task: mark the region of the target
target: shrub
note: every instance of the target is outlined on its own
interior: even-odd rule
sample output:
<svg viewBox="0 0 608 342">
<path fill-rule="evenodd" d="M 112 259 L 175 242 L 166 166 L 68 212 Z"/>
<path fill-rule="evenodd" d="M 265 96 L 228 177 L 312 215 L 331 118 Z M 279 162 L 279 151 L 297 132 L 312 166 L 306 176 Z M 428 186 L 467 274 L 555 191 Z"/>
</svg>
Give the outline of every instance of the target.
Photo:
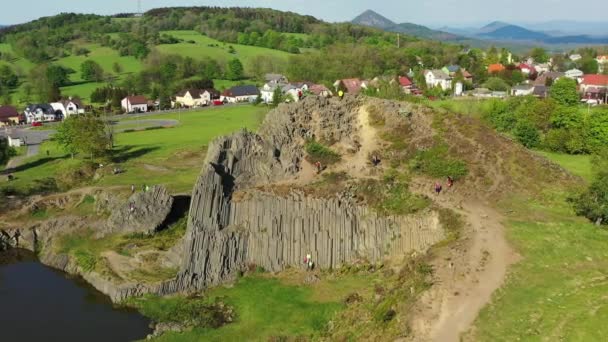
<svg viewBox="0 0 608 342">
<path fill-rule="evenodd" d="M 446 145 L 439 145 L 425 151 L 419 151 L 416 155 L 410 162 L 410 167 L 413 171 L 428 175 L 429 176 L 439 178 L 445 178 L 449 176 L 456 180 L 460 179 L 468 174 L 468 169 L 466 163 L 460 160 L 455 159 L 449 156 L 448 149 Z"/>
<path fill-rule="evenodd" d="M 309 161 L 313 163 L 320 162 L 324 165 L 330 165 L 339 162 L 341 158 L 339 154 L 322 144 L 313 140 L 311 140 L 306 144 L 305 149 L 308 156 Z"/>
<path fill-rule="evenodd" d="M 518 142 L 519 142 L 523 145 L 528 148 L 533 148 L 537 147 L 540 143 L 540 135 L 536 127 L 530 123 L 526 121 L 520 121 L 516 126 L 513 133 Z"/>
<path fill-rule="evenodd" d="M 572 196 L 568 200 L 572 204 L 577 215 L 583 216 L 594 222 L 598 225 L 603 224 L 608 224 L 608 171 L 601 171 L 596 177 L 596 178 L 586 190 Z"/>
</svg>

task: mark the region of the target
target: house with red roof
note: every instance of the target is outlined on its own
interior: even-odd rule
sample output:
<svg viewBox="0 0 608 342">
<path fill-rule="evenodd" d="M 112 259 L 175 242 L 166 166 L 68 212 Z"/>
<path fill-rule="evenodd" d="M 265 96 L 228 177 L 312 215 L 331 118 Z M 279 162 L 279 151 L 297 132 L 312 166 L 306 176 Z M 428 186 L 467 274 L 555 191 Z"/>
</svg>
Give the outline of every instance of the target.
<svg viewBox="0 0 608 342">
<path fill-rule="evenodd" d="M 603 103 L 607 102 L 608 98 L 608 75 L 591 74 L 587 74 L 582 77 L 579 88 L 582 95 L 584 99 L 594 99 L 599 101 Z"/>
<path fill-rule="evenodd" d="M 536 74 L 536 69 L 532 66 L 525 63 L 520 63 L 517 67 L 523 74 L 528 75 Z"/>
<path fill-rule="evenodd" d="M 504 65 L 499 63 L 495 63 L 497 64 L 490 64 L 488 67 L 488 73 L 492 74 L 496 74 L 501 72 L 505 70 L 506 69 Z"/>
<path fill-rule="evenodd" d="M 6 105 L 8 106 L 0 106 L 0 127 L 2 127 L 8 125 L 12 125 L 19 124 L 22 118 L 21 117 L 19 113 L 15 107 L 10 106 Z"/>
<path fill-rule="evenodd" d="M 367 81 L 363 81 L 357 78 L 352 78 L 351 79 L 347 79 L 337 80 L 333 85 L 337 93 L 339 90 L 347 91 L 346 92 L 353 95 L 358 95 L 362 90 L 366 90 L 368 87 Z"/>
<path fill-rule="evenodd" d="M 137 112 L 142 113 L 148 111 L 148 99 L 144 96 L 128 96 L 124 98 L 121 102 L 122 107 L 125 112 L 130 113 L 135 113 Z"/>
</svg>

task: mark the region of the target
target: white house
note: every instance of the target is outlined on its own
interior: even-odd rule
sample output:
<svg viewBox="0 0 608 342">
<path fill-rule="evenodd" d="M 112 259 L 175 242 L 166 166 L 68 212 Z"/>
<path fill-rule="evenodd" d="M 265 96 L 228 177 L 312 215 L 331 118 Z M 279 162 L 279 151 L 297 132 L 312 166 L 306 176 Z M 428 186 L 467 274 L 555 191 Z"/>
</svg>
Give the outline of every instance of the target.
<svg viewBox="0 0 608 342">
<path fill-rule="evenodd" d="M 604 71 L 608 70 L 608 55 L 601 55 L 597 57 L 596 60 L 598 64 L 598 71 L 599 73 L 603 73 Z"/>
<path fill-rule="evenodd" d="M 572 61 L 577 61 L 583 58 L 582 57 L 580 54 L 573 54 L 569 56 L 569 59 Z"/>
<path fill-rule="evenodd" d="M 280 88 L 279 84 L 278 84 L 274 82 L 267 82 L 260 90 L 260 92 L 261 98 L 263 102 L 268 104 L 273 102 L 273 98 L 275 90 L 278 88 Z"/>
<path fill-rule="evenodd" d="M 567 77 L 573 79 L 578 80 L 583 77 L 584 73 L 580 70 L 576 69 L 571 69 L 565 72 L 565 77 Z"/>
<path fill-rule="evenodd" d="M 128 113 L 141 112 L 148 112 L 148 99 L 144 96 L 127 96 L 121 101 L 121 105 L 124 111 Z"/>
<path fill-rule="evenodd" d="M 258 88 L 254 85 L 243 85 L 237 86 L 225 90 L 222 94 L 220 98 L 221 101 L 230 103 L 245 102 L 254 102 L 260 94 Z"/>
<path fill-rule="evenodd" d="M 542 64 L 538 64 L 534 65 L 535 70 L 539 73 L 548 72 L 550 71 L 551 67 L 552 66 L 548 63 L 540 63 Z"/>
<path fill-rule="evenodd" d="M 427 70 L 424 74 L 427 86 L 427 87 L 431 88 L 439 86 L 442 90 L 446 90 L 451 89 L 452 85 L 452 78 L 442 70 Z"/>
<path fill-rule="evenodd" d="M 77 99 L 70 98 L 53 103 L 50 103 L 50 105 L 54 110 L 56 114 L 60 114 L 64 119 L 72 115 L 84 114 L 85 112 L 84 107 L 81 101 Z"/>
<path fill-rule="evenodd" d="M 290 97 L 296 102 L 300 102 L 298 101 L 302 98 L 303 94 L 309 91 L 309 83 L 300 82 L 298 83 L 291 83 L 286 85 L 282 87 L 282 90 L 285 95 Z"/>
<path fill-rule="evenodd" d="M 173 108 L 178 105 L 190 108 L 200 107 L 207 106 L 211 104 L 213 100 L 219 99 L 219 92 L 213 89 L 186 89 L 176 94 L 175 99 L 172 103 Z"/>
<path fill-rule="evenodd" d="M 511 89 L 511 95 L 514 96 L 523 96 L 532 95 L 534 92 L 534 85 L 530 84 L 523 84 L 515 86 Z"/>
<path fill-rule="evenodd" d="M 35 104 L 27 106 L 24 112 L 25 117 L 27 123 L 38 122 L 54 121 L 56 117 L 54 108 L 47 104 Z"/>
<path fill-rule="evenodd" d="M 9 136 L 6 138 L 8 139 L 8 143 L 10 147 L 20 147 L 25 145 L 25 142 L 20 138 L 13 138 Z"/>
</svg>

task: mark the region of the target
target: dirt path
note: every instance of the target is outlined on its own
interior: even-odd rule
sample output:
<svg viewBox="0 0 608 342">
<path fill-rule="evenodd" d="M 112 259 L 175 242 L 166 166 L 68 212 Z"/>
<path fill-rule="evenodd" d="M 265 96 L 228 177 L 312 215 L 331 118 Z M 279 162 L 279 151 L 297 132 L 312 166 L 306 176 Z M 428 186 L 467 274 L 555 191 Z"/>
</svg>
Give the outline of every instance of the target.
<svg viewBox="0 0 608 342">
<path fill-rule="evenodd" d="M 442 206 L 453 209 L 463 215 L 467 222 L 461 239 L 452 245 L 435 251 L 432 265 L 434 269 L 434 285 L 420 299 L 413 311 L 411 325 L 415 341 L 461 341 L 461 335 L 471 328 L 481 309 L 490 302 L 493 292 L 502 286 L 509 266 L 518 260 L 518 256 L 509 245 L 504 234 L 504 228 L 501 223 L 503 217 L 490 207 L 474 200 L 464 199 L 458 196 L 458 186 L 438 196 L 432 195 L 431 183 L 425 182 L 413 186 L 413 191 L 434 197 L 435 202 Z"/>
<path fill-rule="evenodd" d="M 358 123 L 359 149 L 357 152 L 351 155 L 343 155 L 340 164 L 336 166 L 335 171 L 344 171 L 348 173 L 353 177 L 358 178 L 363 178 L 368 177 L 371 169 L 372 169 L 370 155 L 378 149 L 378 142 L 376 129 L 370 125 L 369 113 L 364 105 L 359 109 L 358 116 Z"/>
</svg>

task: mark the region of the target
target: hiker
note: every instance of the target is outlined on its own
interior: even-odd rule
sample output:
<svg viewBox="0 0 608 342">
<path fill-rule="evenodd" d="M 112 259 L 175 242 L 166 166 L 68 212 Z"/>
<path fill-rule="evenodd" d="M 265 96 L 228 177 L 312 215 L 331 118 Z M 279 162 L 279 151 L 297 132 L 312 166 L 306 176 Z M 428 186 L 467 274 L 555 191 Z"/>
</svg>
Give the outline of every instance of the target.
<svg viewBox="0 0 608 342">
<path fill-rule="evenodd" d="M 373 167 L 374 166 L 378 166 L 380 163 L 380 159 L 377 154 L 374 154 L 372 158 Z"/>
<path fill-rule="evenodd" d="M 145 192 L 149 192 L 150 188 L 147 184 L 145 187 Z"/>
<path fill-rule="evenodd" d="M 131 202 L 129 205 L 129 209 L 131 213 L 132 212 L 135 210 L 135 206 L 134 203 Z"/>
<path fill-rule="evenodd" d="M 131 193 L 134 194 L 135 192 L 135 186 L 133 183 L 131 186 Z"/>
<path fill-rule="evenodd" d="M 344 92 L 343 90 L 339 90 L 338 93 L 339 98 L 342 100 L 344 96 Z"/>
<path fill-rule="evenodd" d="M 142 186 L 142 192 L 146 192 L 147 186 L 148 185 L 144 184 Z"/>
<path fill-rule="evenodd" d="M 47 157 L 50 156 L 50 151 L 48 150 L 46 150 L 46 153 Z"/>
<path fill-rule="evenodd" d="M 298 99 L 301 100 L 303 96 L 303 94 L 301 90 L 299 91 L 298 92 Z"/>
<path fill-rule="evenodd" d="M 321 162 L 317 161 L 315 164 L 315 166 L 317 170 L 317 174 L 320 174 L 322 171 L 322 166 Z"/>
<path fill-rule="evenodd" d="M 312 271 L 314 267 L 314 263 L 313 263 L 312 259 L 309 259 L 308 266 L 308 270 Z"/>
<path fill-rule="evenodd" d="M 438 181 L 435 185 L 435 191 L 438 196 L 441 192 L 442 190 L 442 186 Z"/>
<path fill-rule="evenodd" d="M 454 182 L 453 178 L 450 176 L 448 176 L 447 179 L 447 187 L 450 188 L 453 186 Z"/>
<path fill-rule="evenodd" d="M 19 241 L 21 234 L 19 230 L 17 230 L 14 235 L 13 237 L 14 237 L 16 243 L 16 247 L 19 247 Z"/>
<path fill-rule="evenodd" d="M 311 254 L 307 254 L 305 260 L 305 265 L 307 268 L 307 270 L 310 270 L 310 266 L 312 262 L 312 259 Z"/>
</svg>

